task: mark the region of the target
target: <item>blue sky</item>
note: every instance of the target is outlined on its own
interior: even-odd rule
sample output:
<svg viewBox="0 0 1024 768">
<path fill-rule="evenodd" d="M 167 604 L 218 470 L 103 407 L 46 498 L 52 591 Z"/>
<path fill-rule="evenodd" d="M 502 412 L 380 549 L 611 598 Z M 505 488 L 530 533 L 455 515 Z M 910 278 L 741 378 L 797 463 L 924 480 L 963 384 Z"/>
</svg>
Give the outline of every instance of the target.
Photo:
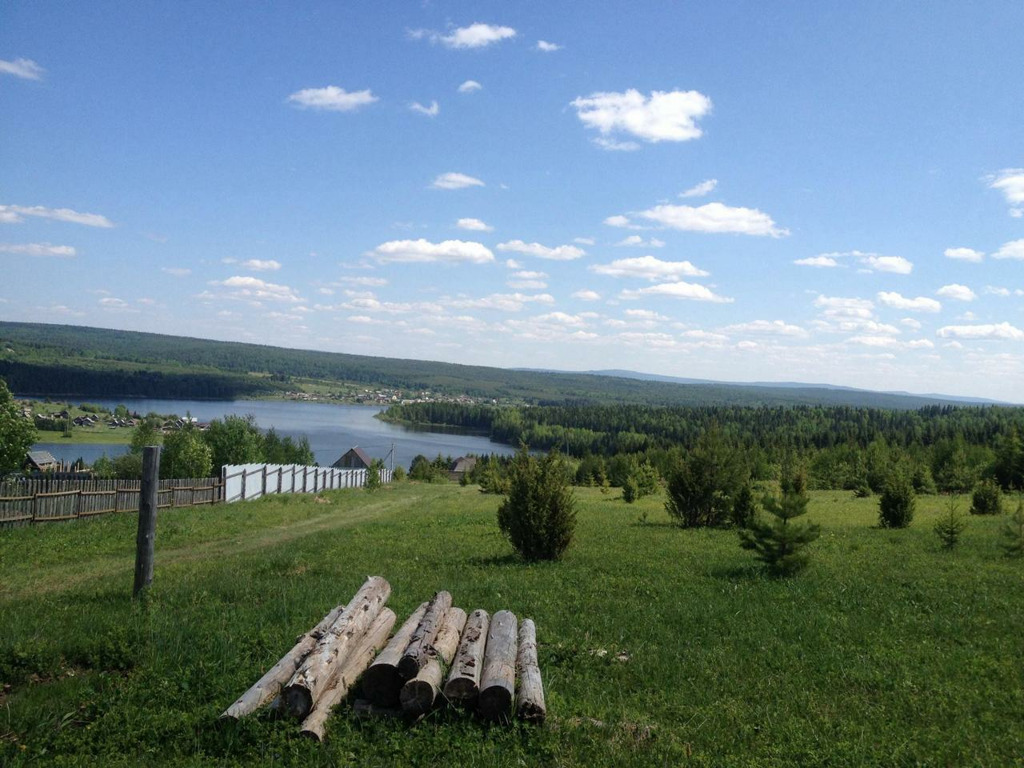
<svg viewBox="0 0 1024 768">
<path fill-rule="evenodd" d="M 502 366 L 581 370 L 615 368 L 733 381 L 799 381 L 1024 400 L 1024 5 L 1018 2 L 682 3 L 72 3 L 7 1 L 0 14 L 0 319 L 78 324 L 335 351 Z"/>
</svg>

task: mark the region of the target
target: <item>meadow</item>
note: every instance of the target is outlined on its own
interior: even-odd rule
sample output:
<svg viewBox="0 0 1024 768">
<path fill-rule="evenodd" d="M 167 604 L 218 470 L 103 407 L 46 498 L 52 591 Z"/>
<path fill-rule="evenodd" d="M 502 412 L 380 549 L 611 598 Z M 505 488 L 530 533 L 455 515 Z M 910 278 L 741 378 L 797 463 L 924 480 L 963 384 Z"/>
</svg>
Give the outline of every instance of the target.
<svg viewBox="0 0 1024 768">
<path fill-rule="evenodd" d="M 560 563 L 523 564 L 497 530 L 495 514 L 499 499 L 466 486 L 401 483 L 374 493 L 351 490 L 208 508 L 160 511 L 155 582 L 143 601 L 131 601 L 135 515 L 0 531 L 0 763 L 7 765 L 704 765 L 1024 765 L 1024 563 L 1001 556 L 998 518 L 971 518 L 958 548 L 943 551 L 931 528 L 946 500 L 922 496 L 910 529 L 877 528 L 877 498 L 855 499 L 848 492 L 813 492 L 808 518 L 823 527 L 806 571 L 791 579 L 768 578 L 730 530 L 683 530 L 670 524 L 660 495 L 625 505 L 616 490 L 576 489 L 579 507 L 576 539 Z M 331 717 L 323 746 L 301 738 L 295 723 L 257 715 L 232 726 L 218 723 L 217 716 L 332 606 L 348 600 L 369 573 L 387 577 L 400 621 L 438 589 L 448 589 L 463 608 L 508 609 L 535 620 L 549 713 L 545 727 L 490 727 L 458 712 L 441 710 L 416 723 L 356 717 L 345 704 Z"/>
</svg>

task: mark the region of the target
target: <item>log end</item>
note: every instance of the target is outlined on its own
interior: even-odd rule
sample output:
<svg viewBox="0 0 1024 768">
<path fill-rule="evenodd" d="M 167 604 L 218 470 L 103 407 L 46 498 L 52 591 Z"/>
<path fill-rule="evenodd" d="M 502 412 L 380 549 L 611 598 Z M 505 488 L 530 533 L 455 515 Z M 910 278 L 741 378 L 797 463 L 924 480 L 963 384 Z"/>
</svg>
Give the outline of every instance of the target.
<svg viewBox="0 0 1024 768">
<path fill-rule="evenodd" d="M 399 702 L 399 695 L 402 685 L 402 681 L 396 668 L 386 664 L 371 665 L 364 674 L 362 680 L 362 692 L 366 700 L 375 707 L 390 708 L 398 706 Z"/>
<path fill-rule="evenodd" d="M 432 709 L 435 699 L 435 687 L 428 682 L 417 678 L 405 683 L 400 692 L 400 700 L 402 708 L 406 713 L 417 714 L 426 713 Z"/>
<path fill-rule="evenodd" d="M 415 677 L 419 672 L 421 666 L 417 658 L 409 655 L 405 655 L 400 660 L 397 666 L 398 673 L 402 680 L 409 680 Z"/>
<path fill-rule="evenodd" d="M 482 718 L 495 722 L 506 723 L 511 720 L 513 696 L 509 690 L 501 686 L 491 686 L 480 693 L 478 702 L 477 711 Z"/>
<path fill-rule="evenodd" d="M 519 705 L 517 713 L 518 718 L 530 724 L 540 725 L 544 722 L 546 715 L 546 709 L 532 702 L 524 702 Z"/>
<path fill-rule="evenodd" d="M 313 701 L 311 693 L 308 689 L 300 686 L 288 686 L 283 693 L 283 698 L 286 711 L 298 719 L 303 719 L 309 715 L 313 705 Z"/>
<path fill-rule="evenodd" d="M 453 705 L 465 707 L 472 706 L 476 701 L 479 694 L 479 690 L 478 686 L 472 679 L 460 677 L 449 680 L 445 686 L 443 691 L 445 698 L 449 700 Z"/>
</svg>

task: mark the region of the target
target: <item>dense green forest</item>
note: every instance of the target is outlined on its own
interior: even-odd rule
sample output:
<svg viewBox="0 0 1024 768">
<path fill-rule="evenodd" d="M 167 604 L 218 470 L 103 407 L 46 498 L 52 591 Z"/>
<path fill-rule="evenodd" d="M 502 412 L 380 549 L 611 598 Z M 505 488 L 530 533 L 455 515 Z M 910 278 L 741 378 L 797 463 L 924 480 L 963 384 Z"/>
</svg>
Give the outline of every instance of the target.
<svg viewBox="0 0 1024 768">
<path fill-rule="evenodd" d="M 911 409 L 944 402 L 933 398 L 841 389 L 667 382 L 578 373 L 554 373 L 300 350 L 154 334 L 61 325 L 0 322 L 0 373 L 18 394 L 98 396 L 103 395 L 225 399 L 273 395 L 298 386 L 297 379 L 354 383 L 371 387 L 384 387 L 536 404 L 595 403 L 627 403 L 674 406 L 821 404 Z"/>
<path fill-rule="evenodd" d="M 813 487 L 879 490 L 893 469 L 903 467 L 921 490 L 968 491 L 981 477 L 992 476 L 1005 488 L 1024 488 L 1024 408 L 932 406 L 913 411 L 839 406 L 753 407 L 734 406 L 670 407 L 577 405 L 504 408 L 437 403 L 394 405 L 383 414 L 389 420 L 417 424 L 448 425 L 485 432 L 494 440 L 514 445 L 524 443 L 535 449 L 556 448 L 599 470 L 603 462 L 593 462 L 595 456 L 608 461 L 630 455 L 654 465 L 667 478 L 682 455 L 712 430 L 743 456 L 751 474 L 758 479 L 776 479 L 782 464 L 796 462 L 806 466 Z"/>
</svg>

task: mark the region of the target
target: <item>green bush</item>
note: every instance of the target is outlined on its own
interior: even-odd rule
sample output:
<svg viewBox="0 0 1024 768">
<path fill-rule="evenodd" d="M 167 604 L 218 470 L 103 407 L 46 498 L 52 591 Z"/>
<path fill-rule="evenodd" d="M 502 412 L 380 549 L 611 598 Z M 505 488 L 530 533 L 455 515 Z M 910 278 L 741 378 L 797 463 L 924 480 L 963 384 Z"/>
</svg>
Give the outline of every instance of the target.
<svg viewBox="0 0 1024 768">
<path fill-rule="evenodd" d="M 815 524 L 805 524 L 791 522 L 796 518 L 806 514 L 809 499 L 805 491 L 805 481 L 802 476 L 796 476 L 790 481 L 784 480 L 782 496 L 765 495 L 762 502 L 764 510 L 774 518 L 768 521 L 754 517 L 739 532 L 741 547 L 755 551 L 758 559 L 762 561 L 773 575 L 790 576 L 805 568 L 810 558 L 805 547 L 820 536 L 820 527 Z"/>
<path fill-rule="evenodd" d="M 392 475 L 392 482 L 396 483 L 403 482 L 406 477 L 406 473 L 404 468 L 400 465 L 394 468 Z"/>
<path fill-rule="evenodd" d="M 959 512 L 959 505 L 955 496 L 950 496 L 944 513 L 934 524 L 933 529 L 945 549 L 953 549 L 959 541 L 960 536 L 966 527 L 966 521 Z"/>
<path fill-rule="evenodd" d="M 1003 513 L 1000 486 L 993 480 L 987 479 L 981 481 L 976 485 L 972 495 L 972 505 L 969 512 L 973 515 L 997 515 Z"/>
<path fill-rule="evenodd" d="M 1004 525 L 1000 545 L 1007 557 L 1024 557 L 1024 495 L 1019 495 L 1017 506 Z"/>
<path fill-rule="evenodd" d="M 700 437 L 691 453 L 681 460 L 668 480 L 666 510 L 682 527 L 714 527 L 729 523 L 735 497 L 748 479 L 748 475 L 736 452 L 726 444 L 717 428 L 711 428 Z"/>
<path fill-rule="evenodd" d="M 903 473 L 897 472 L 889 476 L 884 486 L 879 502 L 879 521 L 881 526 L 885 528 L 906 528 L 912 520 L 916 502 L 916 497 L 912 483 Z"/>
<path fill-rule="evenodd" d="M 509 491 L 497 514 L 499 528 L 526 561 L 559 560 L 573 539 L 576 521 L 575 500 L 569 484 L 569 476 L 562 460 L 554 451 L 539 460 L 531 456 L 525 445 L 510 464 L 508 473 Z"/>
<path fill-rule="evenodd" d="M 373 492 L 379 490 L 381 486 L 381 470 L 383 467 L 383 462 L 379 459 L 373 459 L 366 471 L 366 478 L 364 487 L 367 492 Z"/>
</svg>

